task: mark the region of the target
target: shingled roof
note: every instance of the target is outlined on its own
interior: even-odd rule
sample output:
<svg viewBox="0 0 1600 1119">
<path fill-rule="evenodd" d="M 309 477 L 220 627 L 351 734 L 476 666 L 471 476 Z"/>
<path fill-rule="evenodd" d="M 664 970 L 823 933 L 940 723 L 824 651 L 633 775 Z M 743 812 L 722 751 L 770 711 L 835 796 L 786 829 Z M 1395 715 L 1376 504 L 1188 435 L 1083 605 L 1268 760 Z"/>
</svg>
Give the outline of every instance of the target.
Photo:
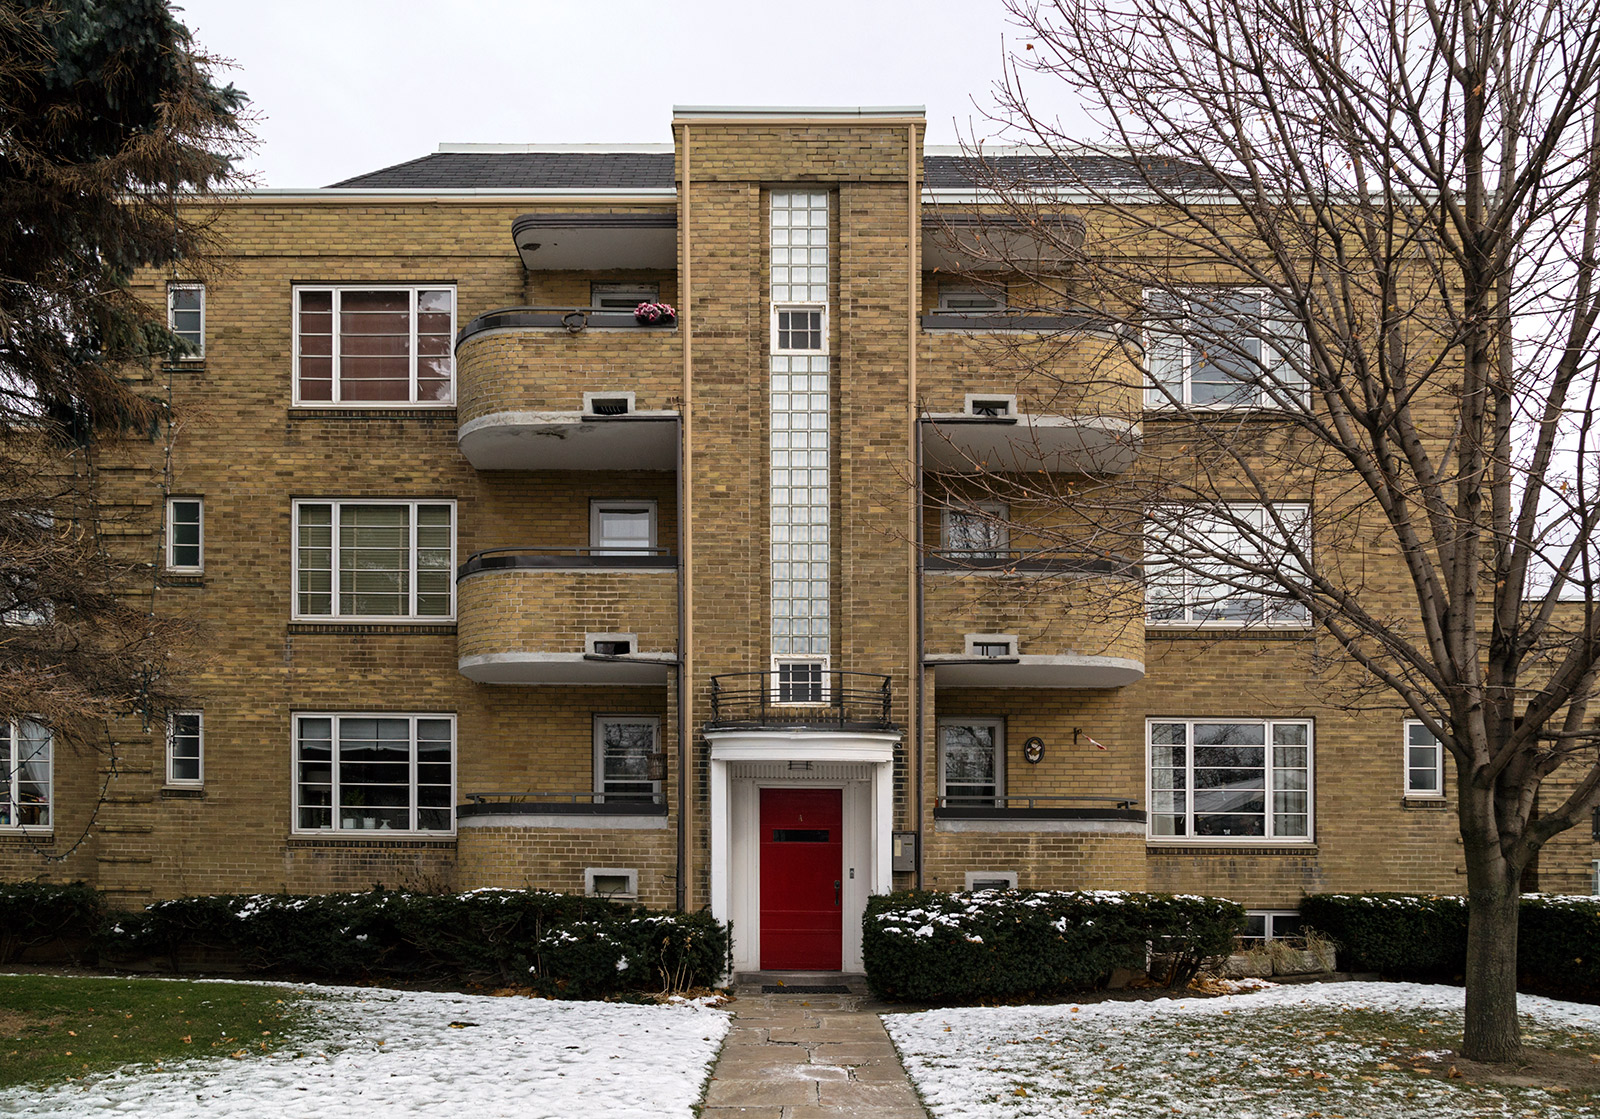
<svg viewBox="0 0 1600 1119">
<path fill-rule="evenodd" d="M 670 151 L 442 151 L 330 184 L 333 188 L 398 189 L 670 189 L 674 184 L 674 154 Z M 927 155 L 924 160 L 924 186 L 936 190 L 972 189 L 978 182 L 1024 182 L 1108 190 L 1138 189 L 1145 185 L 1132 159 L 1106 154 L 1073 154 L 1061 157 L 1004 155 L 984 158 L 981 168 L 974 157 L 959 155 Z M 1195 168 L 1166 159 L 1151 164 L 1160 170 L 1165 186 L 1202 187 L 1215 181 Z"/>
</svg>

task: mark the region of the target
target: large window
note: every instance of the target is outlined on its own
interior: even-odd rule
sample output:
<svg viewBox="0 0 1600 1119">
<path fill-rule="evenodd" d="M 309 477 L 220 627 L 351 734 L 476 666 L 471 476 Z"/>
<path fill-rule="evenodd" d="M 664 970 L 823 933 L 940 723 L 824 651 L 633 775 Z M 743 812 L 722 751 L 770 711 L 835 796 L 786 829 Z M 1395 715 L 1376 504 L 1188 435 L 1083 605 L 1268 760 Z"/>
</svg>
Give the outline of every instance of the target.
<svg viewBox="0 0 1600 1119">
<path fill-rule="evenodd" d="M 29 719 L 12 722 L 0 722 L 0 829 L 33 828 L 49 829 L 52 824 L 52 738 L 49 729 Z"/>
<path fill-rule="evenodd" d="M 371 502 L 331 502 L 305 501 L 295 502 L 295 618 L 425 619 L 447 621 L 454 617 L 454 504 L 399 501 Z"/>
<path fill-rule="evenodd" d="M 295 289 L 295 344 L 296 404 L 447 405 L 453 401 L 453 345 L 455 329 L 455 291 L 449 287 L 306 287 Z"/>
<path fill-rule="evenodd" d="M 205 287 L 199 284 L 173 284 L 168 287 L 168 329 L 184 344 L 184 351 L 178 355 L 181 360 L 203 360 L 205 355 Z"/>
<path fill-rule="evenodd" d="M 1149 834 L 1152 839 L 1251 840 L 1308 841 L 1312 836 L 1312 724 L 1307 720 L 1150 720 L 1148 724 L 1149 778 L 1148 801 Z"/>
<path fill-rule="evenodd" d="M 1257 505 L 1230 504 L 1218 506 L 1157 506 L 1148 511 L 1145 533 L 1145 584 L 1147 621 L 1153 625 L 1277 626 L 1302 627 L 1310 625 L 1310 614 L 1303 604 L 1283 595 L 1278 576 L 1301 569 L 1295 550 L 1305 555 L 1310 549 L 1309 508 L 1302 504 Z"/>
<path fill-rule="evenodd" d="M 1188 290 L 1180 294 L 1151 291 L 1145 297 L 1145 341 L 1147 370 L 1146 405 L 1153 408 L 1304 407 L 1307 389 L 1303 375 L 1304 335 L 1300 321 L 1260 289 L 1220 287 Z"/>
<path fill-rule="evenodd" d="M 449 833 L 454 830 L 454 717 L 446 715 L 391 715 L 308 713 L 295 716 L 295 830 L 302 832 L 373 832 Z"/>
<path fill-rule="evenodd" d="M 976 807 L 995 806 L 1004 792 L 1004 724 L 1001 719 L 942 719 L 938 725 L 939 791 L 950 807 Z"/>
<path fill-rule="evenodd" d="M 174 712 L 169 715 L 167 745 L 167 783 L 177 785 L 197 785 L 203 782 L 203 713 L 198 711 Z"/>
<path fill-rule="evenodd" d="M 1407 720 L 1404 724 L 1405 748 L 1405 795 L 1409 797 L 1421 797 L 1438 798 L 1444 795 L 1443 746 L 1421 721 Z"/>
<path fill-rule="evenodd" d="M 652 778 L 652 760 L 657 751 L 659 718 L 639 716 L 596 716 L 594 731 L 594 754 L 595 792 L 597 801 L 652 801 L 661 790 L 661 782 Z"/>
</svg>

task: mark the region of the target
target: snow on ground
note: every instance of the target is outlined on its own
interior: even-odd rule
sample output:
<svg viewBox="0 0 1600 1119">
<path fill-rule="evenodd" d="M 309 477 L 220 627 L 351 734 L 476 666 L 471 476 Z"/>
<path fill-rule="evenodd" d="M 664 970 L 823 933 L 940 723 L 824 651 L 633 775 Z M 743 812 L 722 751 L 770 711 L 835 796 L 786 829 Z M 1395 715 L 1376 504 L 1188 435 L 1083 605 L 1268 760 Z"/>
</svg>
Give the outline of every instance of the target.
<svg viewBox="0 0 1600 1119">
<path fill-rule="evenodd" d="M 728 1025 L 728 1014 L 691 1002 L 649 1006 L 334 987 L 304 987 L 314 1000 L 314 1037 L 275 1053 L 127 1069 L 35 1093 L 0 1096 L 0 1116 L 78 1116 L 112 1110 L 170 1119 L 197 1117 L 390 1116 L 531 1117 L 567 1119 L 690 1116 Z"/>
<path fill-rule="evenodd" d="M 1415 1060 L 1459 1044 L 1464 993 L 1461 988 L 1388 982 L 1285 985 L 1242 995 L 1034 1007 L 955 1008 L 912 1014 L 885 1014 L 884 1022 L 935 1119 L 1057 1119 L 1062 1116 L 1133 1117 L 1185 1115 L 1239 1119 L 1276 1119 L 1320 1114 L 1365 1119 L 1418 1119 L 1445 1114 L 1511 1119 L 1597 1113 L 1586 1105 L 1565 1103 L 1562 1092 L 1467 1083 L 1414 1072 Z M 1600 1007 L 1524 995 L 1519 1002 L 1525 1041 L 1585 1053 L 1600 1053 Z"/>
</svg>

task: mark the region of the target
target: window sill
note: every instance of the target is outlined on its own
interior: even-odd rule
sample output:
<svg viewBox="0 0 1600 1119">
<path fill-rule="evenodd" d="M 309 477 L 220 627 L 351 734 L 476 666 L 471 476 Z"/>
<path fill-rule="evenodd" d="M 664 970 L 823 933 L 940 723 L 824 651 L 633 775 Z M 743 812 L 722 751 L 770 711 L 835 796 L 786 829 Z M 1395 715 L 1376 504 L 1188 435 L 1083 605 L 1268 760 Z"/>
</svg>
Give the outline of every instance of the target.
<svg viewBox="0 0 1600 1119">
<path fill-rule="evenodd" d="M 320 419 L 341 418 L 388 419 L 453 417 L 457 404 L 453 402 L 430 404 L 409 403 L 386 405 L 366 405 L 358 406 L 343 402 L 323 405 L 307 404 L 293 404 L 288 408 L 289 419 Z"/>
<path fill-rule="evenodd" d="M 1282 626 L 1146 623 L 1146 639 L 1167 640 L 1211 640 L 1219 638 L 1236 638 L 1275 641 L 1301 641 L 1314 639 L 1317 630 L 1309 626 Z"/>
<path fill-rule="evenodd" d="M 292 635 L 450 635 L 456 633 L 457 623 L 452 620 L 447 622 L 408 622 L 404 621 L 363 623 L 343 621 L 322 623 L 295 621 L 288 623 L 287 632 Z"/>
<path fill-rule="evenodd" d="M 53 829 L 47 829 L 32 831 L 19 827 L 4 826 L 0 828 L 0 844 L 7 845 L 19 845 L 24 843 L 53 845 L 55 841 Z"/>
<path fill-rule="evenodd" d="M 399 833 L 390 838 L 369 838 L 364 836 L 329 834 L 321 835 L 299 834 L 290 836 L 286 844 L 291 848 L 350 849 L 437 849 L 454 850 L 456 846 L 455 834 L 426 836 L 410 833 Z"/>
<path fill-rule="evenodd" d="M 1212 844 L 1189 841 L 1167 842 L 1147 838 L 1147 853 L 1152 854 L 1179 856 L 1288 856 L 1301 857 L 1318 854 L 1318 846 L 1313 842 L 1299 844 L 1281 840 L 1263 841 L 1259 844 L 1234 840 Z"/>
<path fill-rule="evenodd" d="M 207 794 L 203 786 L 198 784 L 186 785 L 173 785 L 169 784 L 160 789 L 160 796 L 164 799 L 205 799 Z"/>
<path fill-rule="evenodd" d="M 1448 808 L 1448 800 L 1442 796 L 1407 795 L 1402 797 L 1402 807 L 1407 809 L 1430 810 L 1442 810 Z"/>
<path fill-rule="evenodd" d="M 160 586 L 165 587 L 205 587 L 205 577 L 203 572 L 164 570 L 160 576 Z"/>
</svg>

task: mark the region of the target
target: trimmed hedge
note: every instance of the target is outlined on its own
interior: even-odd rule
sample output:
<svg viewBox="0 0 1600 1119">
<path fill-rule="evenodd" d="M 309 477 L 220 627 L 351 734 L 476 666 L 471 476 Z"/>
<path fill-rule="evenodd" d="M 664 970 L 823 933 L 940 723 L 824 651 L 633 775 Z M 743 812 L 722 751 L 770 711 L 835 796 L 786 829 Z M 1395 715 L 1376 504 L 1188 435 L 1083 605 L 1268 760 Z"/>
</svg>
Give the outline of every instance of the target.
<svg viewBox="0 0 1600 1119">
<path fill-rule="evenodd" d="M 140 913 L 119 914 L 107 923 L 100 942 L 104 955 L 166 958 L 176 971 L 180 958 L 220 954 L 252 971 L 354 982 L 377 977 L 435 978 L 533 986 L 542 992 L 590 999 L 630 991 L 677 990 L 719 982 L 726 969 L 730 945 L 729 929 L 706 914 L 659 913 L 623 903 L 537 891 L 481 890 L 455 895 L 420 894 L 376 888 L 366 893 L 315 895 L 220 895 L 157 902 Z"/>
<path fill-rule="evenodd" d="M 1464 972 L 1468 922 L 1466 899 L 1452 896 L 1419 896 L 1377 893 L 1353 895 L 1311 895 L 1302 900 L 1300 912 L 1306 926 L 1315 928 L 1337 942 L 1344 966 L 1407 979 L 1455 979 Z M 1600 897 L 1528 894 L 1521 898 L 1518 939 L 1519 985 L 1525 989 L 1555 993 L 1564 997 L 1600 1001 Z"/>
<path fill-rule="evenodd" d="M 58 942 L 71 946 L 87 940 L 100 925 L 103 909 L 99 892 L 81 882 L 63 885 L 38 882 L 0 883 L 0 965 L 14 963 L 28 949 Z"/>
<path fill-rule="evenodd" d="M 882 998 L 935 1002 L 955 1002 L 1090 989 L 1103 985 L 1115 967 L 1143 970 L 1150 949 L 1165 956 L 1169 983 L 1186 983 L 1206 959 L 1226 954 L 1244 921 L 1244 908 L 1231 901 L 1208 897 L 1103 891 L 981 891 L 965 893 L 914 891 L 869 898 L 863 925 L 863 952 L 868 984 Z"/>
</svg>

